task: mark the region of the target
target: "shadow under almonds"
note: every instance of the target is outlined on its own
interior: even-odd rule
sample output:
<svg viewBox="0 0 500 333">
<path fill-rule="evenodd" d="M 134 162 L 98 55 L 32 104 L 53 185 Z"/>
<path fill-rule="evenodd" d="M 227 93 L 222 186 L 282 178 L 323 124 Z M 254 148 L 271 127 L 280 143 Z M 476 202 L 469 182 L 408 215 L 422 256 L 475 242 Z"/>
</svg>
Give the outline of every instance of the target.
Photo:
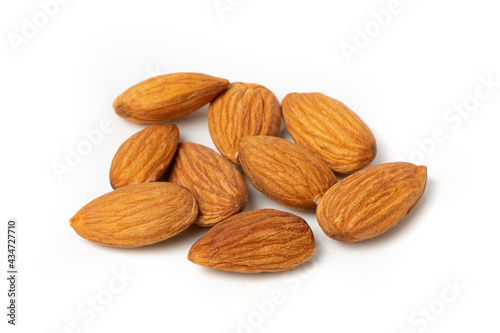
<svg viewBox="0 0 500 333">
<path fill-rule="evenodd" d="M 209 103 L 201 108 L 187 115 L 180 118 L 174 120 L 170 122 L 175 124 L 180 128 L 184 126 L 194 125 L 201 124 L 206 124 L 208 128 L 208 125 L 207 118 L 208 120 L 208 115 Z M 182 135 L 182 130 L 180 133 L 180 142 L 184 142 L 185 140 Z"/>
<path fill-rule="evenodd" d="M 161 242 L 135 249 L 141 251 L 165 251 L 170 248 L 181 247 L 185 246 L 188 244 L 192 245 L 207 232 L 211 228 L 204 227 L 198 226 L 200 225 L 193 224 L 185 230 L 178 234 L 172 237 Z"/>
<path fill-rule="evenodd" d="M 134 252 L 135 254 L 139 253 L 143 254 L 147 252 L 156 252 L 169 253 L 168 248 L 178 248 L 186 246 L 186 244 L 193 244 L 207 232 L 210 228 L 203 227 L 193 224 L 185 230 L 178 234 L 172 237 L 160 242 L 153 244 L 140 247 L 132 248 L 127 248 L 113 247 L 100 244 L 92 243 L 92 245 L 99 247 L 107 251 L 113 252 L 114 251 L 121 253 L 125 253 L 128 251 Z"/>
<path fill-rule="evenodd" d="M 233 272 L 218 270 L 210 268 L 200 266 L 196 267 L 200 274 L 211 277 L 218 278 L 232 279 L 239 282 L 244 279 L 245 283 L 250 283 L 253 281 L 260 281 L 258 282 L 267 281 L 275 283 L 283 281 L 284 278 L 298 274 L 301 272 L 306 272 L 303 274 L 307 274 L 311 267 L 315 265 L 314 256 L 307 261 L 293 268 L 284 271 L 272 272 L 248 273 Z"/>
</svg>

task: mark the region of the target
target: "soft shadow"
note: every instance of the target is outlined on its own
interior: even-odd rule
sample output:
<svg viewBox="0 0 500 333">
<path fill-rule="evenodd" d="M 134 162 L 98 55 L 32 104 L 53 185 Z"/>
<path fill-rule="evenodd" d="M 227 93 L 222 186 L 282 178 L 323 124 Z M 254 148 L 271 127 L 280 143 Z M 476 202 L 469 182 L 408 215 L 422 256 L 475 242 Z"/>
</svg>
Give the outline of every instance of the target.
<svg viewBox="0 0 500 333">
<path fill-rule="evenodd" d="M 175 120 L 175 124 L 179 126 L 180 127 L 184 126 L 188 126 L 192 124 L 208 123 L 208 114 L 209 104 L 208 104 L 197 110 L 181 118 Z M 183 141 L 182 138 L 182 132 L 180 134 L 181 136 L 181 140 L 179 141 Z"/>
<path fill-rule="evenodd" d="M 162 175 L 157 181 L 160 182 L 169 182 L 169 175 L 171 168 L 171 164 L 173 163 L 170 163 L 170 164 Z"/>
<path fill-rule="evenodd" d="M 207 232 L 210 228 L 194 224 L 179 234 L 161 242 L 140 248 L 137 249 L 140 251 L 165 251 L 169 248 L 177 247 L 182 246 L 186 246 L 186 244 L 193 244 Z"/>
<path fill-rule="evenodd" d="M 249 190 L 249 197 L 246 205 L 243 211 L 245 212 L 260 209 L 268 208 L 272 208 L 273 204 L 268 204 L 264 207 L 263 205 L 262 207 L 262 200 L 266 202 L 272 199 L 270 199 L 259 191 L 252 189 L 253 185 L 250 183 L 245 174 L 245 178 L 247 181 L 247 186 Z"/>
<path fill-rule="evenodd" d="M 293 268 L 284 271 L 272 272 L 248 273 L 232 272 L 217 270 L 196 265 L 197 274 L 204 274 L 210 277 L 232 279 L 240 282 L 242 278 L 249 283 L 253 281 L 283 281 L 284 278 L 288 276 L 293 276 L 299 274 L 309 274 L 314 266 L 318 264 L 317 259 L 325 255 L 323 247 L 316 247 L 316 251 L 312 257 L 305 262 Z"/>
<path fill-rule="evenodd" d="M 375 158 L 368 166 L 365 167 L 376 165 L 379 164 L 394 162 L 398 162 L 396 161 L 388 160 L 387 157 L 387 150 L 382 148 L 381 146 L 381 142 L 377 141 L 376 143 L 377 147 L 377 150 Z"/>
<path fill-rule="evenodd" d="M 143 254 L 146 252 L 151 252 L 160 251 L 164 252 L 171 248 L 175 247 L 184 246 L 187 244 L 193 244 L 207 232 L 209 228 L 200 226 L 193 224 L 185 230 L 178 234 L 172 237 L 161 242 L 141 247 L 135 248 L 123 248 L 111 247 L 94 243 L 95 246 L 98 246 L 112 252 L 114 251 L 121 252 L 133 251 L 135 255 L 138 253 Z"/>
<path fill-rule="evenodd" d="M 290 134 L 284 125 L 284 123 L 282 122 L 280 130 L 278 136 L 279 137 L 289 141 L 294 142 L 294 141 Z"/>
</svg>

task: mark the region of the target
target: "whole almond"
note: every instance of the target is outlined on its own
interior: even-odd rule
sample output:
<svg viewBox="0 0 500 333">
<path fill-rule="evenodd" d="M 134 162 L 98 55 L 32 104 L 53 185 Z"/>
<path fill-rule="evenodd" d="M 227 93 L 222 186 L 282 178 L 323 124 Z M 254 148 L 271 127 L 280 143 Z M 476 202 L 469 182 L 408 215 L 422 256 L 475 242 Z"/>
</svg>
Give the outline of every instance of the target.
<svg viewBox="0 0 500 333">
<path fill-rule="evenodd" d="M 376 155 L 376 141 L 370 129 L 355 113 L 342 103 L 321 93 L 290 93 L 282 100 L 282 110 L 285 126 L 295 142 L 307 148 L 324 160 L 334 172 L 344 174 L 351 173 L 360 169 L 372 162 Z"/>
<path fill-rule="evenodd" d="M 209 108 L 208 121 L 210 134 L 215 145 L 221 154 L 233 163 L 238 164 L 238 147 L 239 141 L 243 136 L 260 135 L 278 136 L 281 124 L 281 108 L 279 102 L 273 93 L 266 88 L 257 84 L 241 83 L 231 83 L 227 89 L 212 101 Z"/>
<path fill-rule="evenodd" d="M 169 181 L 178 184 L 187 188 L 191 191 L 197 202 L 199 207 L 199 215 L 195 223 L 202 226 L 212 226 L 220 221 L 240 212 L 243 210 L 248 200 L 248 189 L 244 177 L 236 167 L 231 163 L 212 149 L 195 143 L 186 142 L 179 145 L 170 170 L 169 177 Z"/>
<path fill-rule="evenodd" d="M 190 248 L 188 259 L 198 265 L 220 270 L 247 273 L 272 272 L 290 269 L 306 261 L 315 253 L 315 242 L 313 234 L 308 224 L 301 218 L 293 214 L 271 209 L 262 209 L 241 213 L 231 217 L 213 227 Z"/>
<path fill-rule="evenodd" d="M 118 115 L 131 121 L 137 123 L 154 123 L 171 121 L 177 119 L 193 112 L 199 109 L 211 101 L 228 86 L 229 80 L 222 79 L 199 73 L 174 73 L 154 77 L 141 82 L 133 86 L 117 97 L 113 104 L 113 108 Z"/>
<path fill-rule="evenodd" d="M 240 163 L 245 173 L 253 186 L 265 195 L 283 205 L 300 210 L 311 210 L 315 208 L 317 203 L 321 197 L 330 187 L 336 183 L 336 176 L 322 160 L 304 147 L 280 138 L 269 136 L 247 136 L 240 140 L 239 149 Z"/>
<path fill-rule="evenodd" d="M 132 136 L 119 147 L 112 161 L 110 171 L 110 182 L 113 189 L 133 184 L 156 181 L 161 177 L 168 167 L 176 151 L 179 139 L 179 132 L 177 126 L 173 124 L 167 125 L 154 124 L 147 127 Z"/>
<path fill-rule="evenodd" d="M 427 171 L 425 166 L 417 166 L 409 163 L 397 162 L 372 166 L 345 178 L 330 189 L 319 202 L 317 210 L 317 221 L 325 233 L 330 237 L 337 240 L 347 242 L 354 242 L 372 238 L 385 232 L 399 223 L 417 203 L 425 189 L 427 177 Z"/>
<path fill-rule="evenodd" d="M 82 208 L 71 218 L 70 223 L 77 234 L 86 239 L 93 242 L 113 247 L 134 248 L 159 242 L 169 238 L 183 231 L 193 223 L 198 213 L 196 201 L 188 190 L 175 184 L 163 182 L 145 183 L 131 185 L 120 188 L 97 198 L 90 202 Z"/>
</svg>

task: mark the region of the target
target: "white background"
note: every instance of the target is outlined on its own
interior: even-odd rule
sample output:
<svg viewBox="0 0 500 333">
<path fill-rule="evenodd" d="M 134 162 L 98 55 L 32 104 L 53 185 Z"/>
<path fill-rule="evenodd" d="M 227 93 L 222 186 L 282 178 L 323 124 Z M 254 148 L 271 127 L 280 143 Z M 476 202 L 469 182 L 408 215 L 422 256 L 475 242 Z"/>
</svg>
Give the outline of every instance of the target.
<svg viewBox="0 0 500 333">
<path fill-rule="evenodd" d="M 13 332 L 390 332 L 498 332 L 499 296 L 499 192 L 498 163 L 500 86 L 485 87 L 480 78 L 500 82 L 500 56 L 498 6 L 491 0 L 459 1 L 403 0 L 382 28 L 371 13 L 392 8 L 389 1 L 307 1 L 221 0 L 228 6 L 222 14 L 215 9 L 213 0 L 181 1 L 150 0 L 62 1 L 47 17 L 38 1 L 3 1 L 0 6 L 1 176 L 1 268 L 6 271 L 5 226 L 8 218 L 18 218 L 19 243 L 18 326 L 6 325 L 7 283 L 3 277 L 0 285 L 1 327 Z M 207 230 L 196 226 L 161 244 L 138 249 L 116 249 L 95 245 L 77 236 L 67 222 L 86 202 L 111 190 L 108 178 L 109 165 L 116 150 L 125 139 L 144 127 L 119 118 L 110 107 L 115 97 L 128 87 L 152 75 L 183 71 L 200 72 L 237 81 L 264 84 L 281 100 L 287 93 L 319 91 L 342 101 L 362 117 L 376 135 L 379 152 L 374 164 L 407 159 L 428 166 L 428 186 L 420 203 L 400 225 L 382 236 L 362 243 L 344 244 L 329 239 L 321 232 L 314 215 L 282 208 L 252 188 L 247 210 L 268 207 L 290 211 L 304 217 L 312 227 L 319 247 L 313 260 L 290 272 L 252 275 L 218 272 L 194 265 L 185 258 L 190 247 Z M 59 179 L 52 165 L 65 162 L 69 151 L 85 144 L 85 132 L 99 130 L 101 121 L 110 121 L 112 130 Z M 177 122 L 183 141 L 193 141 L 215 148 L 208 133 L 206 107 Z M 347 58 L 340 47 L 350 43 L 358 52 Z M 465 102 L 471 110 L 459 115 L 452 108 Z M 130 277 L 122 284 L 113 276 L 124 273 Z M 26 25 L 33 21 L 41 27 L 30 33 Z M 358 31 L 371 28 L 368 42 Z M 88 304 L 96 297 L 98 312 Z M 475 96 L 477 90 L 484 95 L 480 101 Z"/>
</svg>

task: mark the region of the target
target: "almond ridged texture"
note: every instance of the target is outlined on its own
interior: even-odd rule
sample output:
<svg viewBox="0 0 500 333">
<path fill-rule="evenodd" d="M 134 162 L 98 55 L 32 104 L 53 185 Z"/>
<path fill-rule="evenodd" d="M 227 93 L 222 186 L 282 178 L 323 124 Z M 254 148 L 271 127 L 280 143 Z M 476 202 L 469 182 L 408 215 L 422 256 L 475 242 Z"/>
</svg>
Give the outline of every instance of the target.
<svg viewBox="0 0 500 333">
<path fill-rule="evenodd" d="M 248 136 L 240 140 L 239 149 L 240 162 L 243 170 L 254 187 L 268 197 L 285 206 L 302 210 L 311 210 L 315 208 L 317 203 L 321 197 L 330 187 L 336 183 L 336 176 L 322 160 L 302 146 L 277 137 L 267 136 Z"/>
<path fill-rule="evenodd" d="M 191 247 L 187 258 L 195 264 L 215 269 L 227 271 L 247 273 L 272 272 L 290 269 L 306 261 L 315 253 L 315 242 L 313 234 L 308 224 L 301 218 L 293 214 L 272 209 L 261 209 L 241 213 L 231 217 L 213 227 Z"/>
<path fill-rule="evenodd" d="M 425 189 L 427 177 L 427 170 L 425 166 L 418 166 L 404 162 L 396 162 L 371 166 L 343 179 L 331 188 L 320 201 L 317 208 L 317 221 L 324 232 L 331 238 L 345 242 L 353 242 L 360 241 L 374 237 L 383 233 L 395 226 L 406 216 L 419 200 Z"/>
<path fill-rule="evenodd" d="M 163 175 L 171 162 L 175 154 L 179 140 L 179 132 L 177 126 L 173 124 L 167 125 L 154 124 L 147 127 L 132 136 L 119 147 L 113 159 L 110 170 L 110 180 L 111 186 L 115 189 L 128 185 L 133 184 L 156 181 Z"/>
<path fill-rule="evenodd" d="M 199 109 L 211 101 L 229 85 L 229 81 L 224 79 L 219 78 L 199 73 L 172 73 L 151 78 L 137 84 L 128 89 L 115 99 L 113 104 L 113 108 L 118 115 L 131 121 L 137 123 L 154 123 L 171 121 L 189 114 Z"/>
<path fill-rule="evenodd" d="M 233 163 L 238 164 L 238 145 L 239 141 L 242 137 L 255 135 L 262 135 L 277 136 L 279 132 L 281 124 L 281 108 L 279 102 L 273 93 L 266 88 L 257 84 L 241 83 L 231 83 L 227 89 L 211 102 L 209 109 L 208 120 L 210 134 L 215 145 L 221 154 Z"/>
<path fill-rule="evenodd" d="M 357 115 L 341 102 L 320 93 L 290 93 L 282 100 L 282 110 L 285 126 L 295 142 L 307 148 L 325 161 L 335 173 L 348 174 L 358 170 L 372 162 L 376 155 L 376 141 L 370 129 Z"/>
<path fill-rule="evenodd" d="M 136 184 L 123 187 L 103 195 L 91 201 L 77 212 L 75 216 L 71 218 L 70 224 L 78 235 L 92 242 L 114 247 L 133 248 L 147 245 L 159 242 L 169 238 L 183 231 L 193 223 L 198 213 L 197 202 L 188 190 L 175 184 L 162 182 Z"/>
<path fill-rule="evenodd" d="M 213 150 L 200 144 L 185 142 L 179 144 L 176 154 L 173 161 L 169 175 L 169 181 L 178 184 L 187 188 L 191 191 L 197 202 L 199 207 L 199 215 L 195 223 L 202 226 L 212 226 L 220 221 L 240 212 L 243 210 L 248 200 L 248 189 L 244 178 L 240 171 L 230 162 Z"/>
</svg>

